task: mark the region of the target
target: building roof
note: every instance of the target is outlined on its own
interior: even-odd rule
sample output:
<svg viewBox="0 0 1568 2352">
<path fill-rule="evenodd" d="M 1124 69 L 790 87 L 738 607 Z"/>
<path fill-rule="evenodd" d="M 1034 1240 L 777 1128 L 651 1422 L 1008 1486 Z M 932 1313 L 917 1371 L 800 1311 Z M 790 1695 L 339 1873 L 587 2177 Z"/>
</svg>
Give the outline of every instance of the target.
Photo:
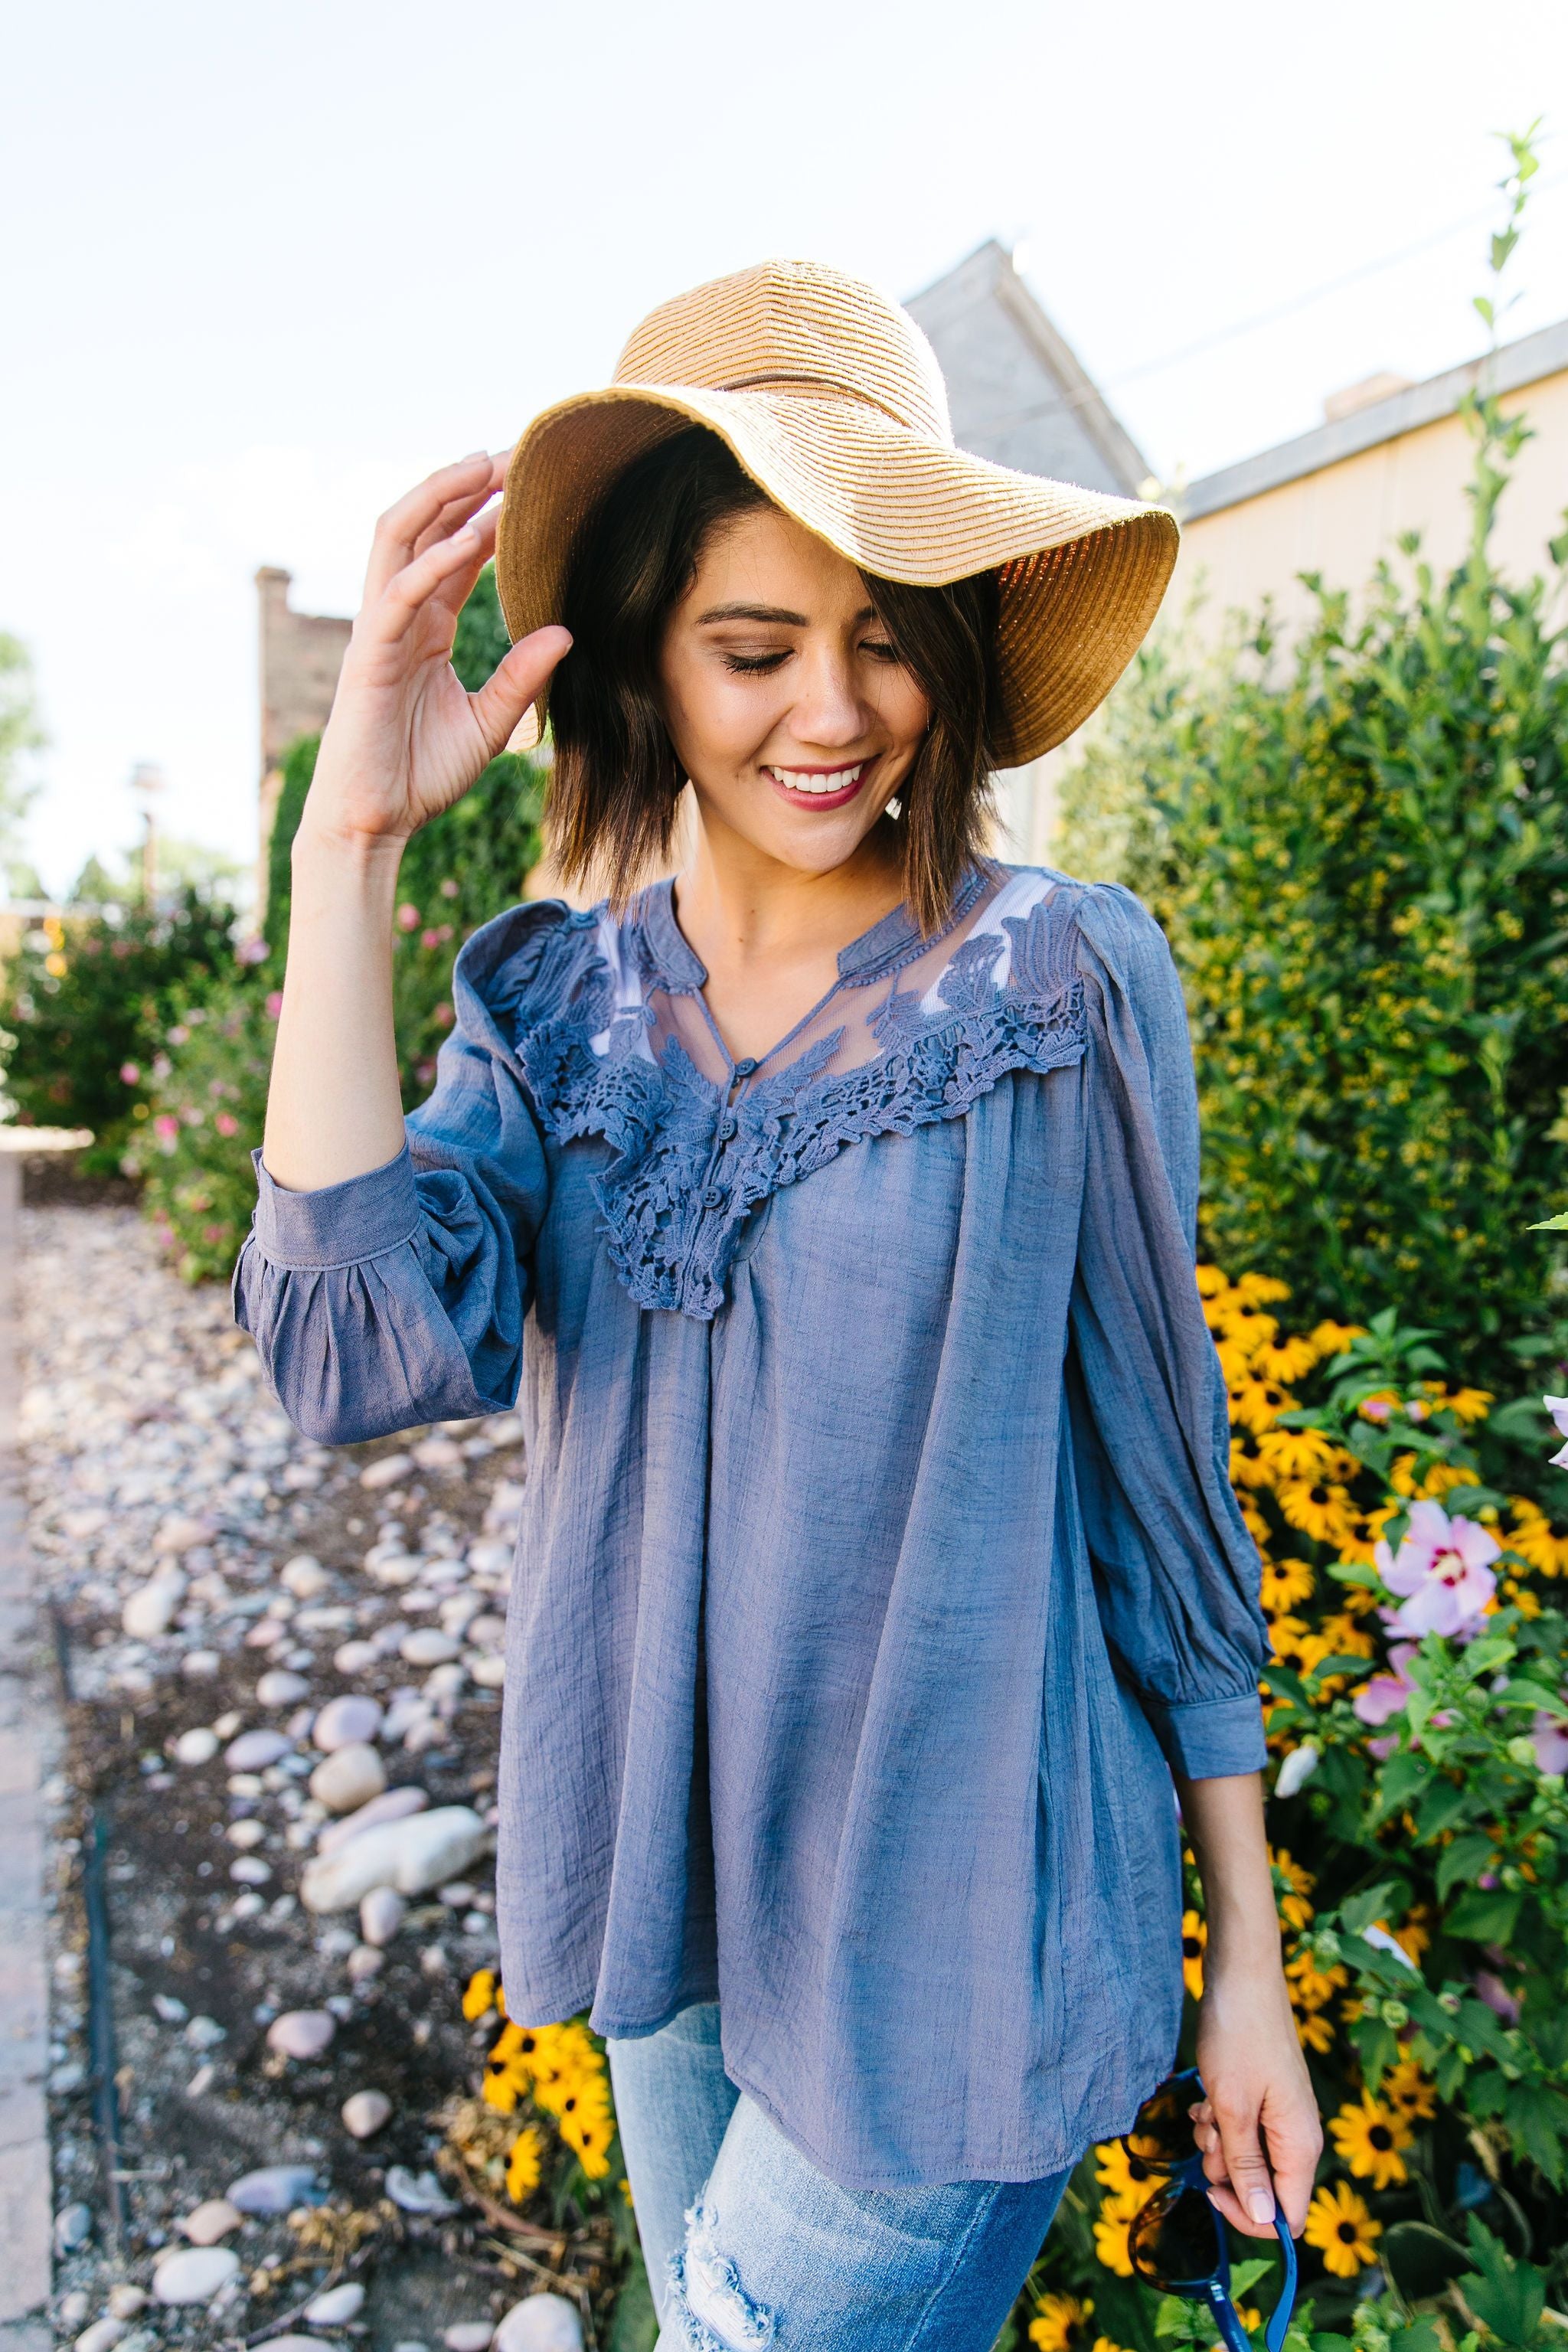
<svg viewBox="0 0 1568 2352">
<path fill-rule="evenodd" d="M 1149 465 L 1096 389 L 1076 355 L 1018 275 L 1009 251 L 993 238 L 905 304 L 931 341 L 946 379 L 955 437 L 960 446 L 994 462 L 1112 494 L 1134 496 L 1150 477 Z"/>
<path fill-rule="evenodd" d="M 1568 320 L 1561 320 L 1498 351 L 1357 408 L 1351 413 L 1194 481 L 1180 495 L 1179 512 L 1186 523 L 1229 508 L 1455 414 L 1465 393 L 1477 388 L 1500 395 L 1568 369 Z"/>
</svg>

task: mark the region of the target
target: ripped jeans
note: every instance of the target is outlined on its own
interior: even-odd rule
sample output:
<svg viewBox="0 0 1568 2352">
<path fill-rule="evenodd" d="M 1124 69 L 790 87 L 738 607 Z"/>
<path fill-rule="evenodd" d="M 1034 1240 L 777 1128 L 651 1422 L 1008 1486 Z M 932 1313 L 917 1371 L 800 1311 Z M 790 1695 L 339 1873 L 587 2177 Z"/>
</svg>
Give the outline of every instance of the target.
<svg viewBox="0 0 1568 2352">
<path fill-rule="evenodd" d="M 620 2137 L 660 2329 L 658 2352 L 990 2352 L 1044 2240 L 1068 2175 L 1020 2183 L 974 2181 L 873 2190 L 846 2190 L 826 2179 L 723 2074 L 717 2003 L 691 2005 L 653 2035 L 607 2042 Z"/>
</svg>

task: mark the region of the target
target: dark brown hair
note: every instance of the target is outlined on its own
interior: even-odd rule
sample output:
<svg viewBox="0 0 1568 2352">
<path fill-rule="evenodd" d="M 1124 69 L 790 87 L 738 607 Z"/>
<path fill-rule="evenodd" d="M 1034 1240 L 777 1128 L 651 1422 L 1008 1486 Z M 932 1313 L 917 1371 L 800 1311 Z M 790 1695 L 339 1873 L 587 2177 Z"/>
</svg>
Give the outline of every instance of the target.
<svg viewBox="0 0 1568 2352">
<path fill-rule="evenodd" d="M 549 708 L 555 749 L 547 814 L 553 857 L 567 882 L 602 877 L 618 910 L 656 863 L 668 859 L 683 777 L 659 709 L 659 663 L 667 622 L 694 575 L 706 539 L 718 525 L 770 501 L 716 435 L 700 426 L 683 429 L 640 456 L 616 479 L 577 537 L 565 574 L 560 616 L 574 640 L 552 685 Z M 965 863 L 983 856 L 998 710 L 997 576 L 985 572 L 946 586 L 916 588 L 862 574 L 888 638 L 931 702 L 931 724 L 900 793 L 906 898 L 925 933 L 945 921 Z"/>
</svg>

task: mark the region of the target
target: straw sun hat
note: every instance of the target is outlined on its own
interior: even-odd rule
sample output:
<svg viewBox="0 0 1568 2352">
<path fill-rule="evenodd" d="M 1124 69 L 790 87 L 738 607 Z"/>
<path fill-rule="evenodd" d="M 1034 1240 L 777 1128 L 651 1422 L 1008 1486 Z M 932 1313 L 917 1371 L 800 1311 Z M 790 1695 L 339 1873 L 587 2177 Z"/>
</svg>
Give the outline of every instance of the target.
<svg viewBox="0 0 1568 2352">
<path fill-rule="evenodd" d="M 495 562 L 501 606 L 513 641 L 558 617 L 560 591 L 575 535 L 613 478 L 641 452 L 694 423 L 710 427 L 776 505 L 867 572 L 908 584 L 934 585 L 1000 569 L 1001 763 L 1019 765 L 1060 742 L 1098 707 L 1147 633 L 1174 562 L 1178 527 L 1168 510 L 998 467 L 954 446 L 941 369 L 926 339 L 909 314 L 869 284 L 816 263 L 773 260 L 700 287 L 658 307 L 631 334 L 607 387 L 574 395 L 542 413 L 519 440 L 507 471 Z"/>
</svg>

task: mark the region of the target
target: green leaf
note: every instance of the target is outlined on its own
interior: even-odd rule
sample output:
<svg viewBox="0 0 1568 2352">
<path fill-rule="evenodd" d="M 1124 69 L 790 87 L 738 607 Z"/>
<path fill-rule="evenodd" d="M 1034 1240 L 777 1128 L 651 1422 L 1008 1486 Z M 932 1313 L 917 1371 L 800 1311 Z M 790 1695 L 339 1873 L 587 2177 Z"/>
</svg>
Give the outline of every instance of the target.
<svg viewBox="0 0 1568 2352">
<path fill-rule="evenodd" d="M 1436 1874 L 1437 1895 L 1445 1902 L 1455 1885 L 1472 1881 L 1486 1869 L 1495 1864 L 1497 1850 L 1492 1839 L 1478 1832 L 1459 1837 L 1441 1854 Z"/>
<path fill-rule="evenodd" d="M 1558 1232 L 1568 1231 L 1568 1210 L 1549 1218 L 1526 1226 L 1524 1230 L 1533 1232 Z M 1568 561 L 1568 533 L 1562 540 L 1551 541 L 1551 550 L 1554 561 L 1561 563 Z"/>
<path fill-rule="evenodd" d="M 1502 2107 L 1503 2119 L 1529 2157 L 1554 2187 L 1562 2186 L 1564 2169 L 1563 2137 L 1568 2133 L 1568 2103 L 1561 2092 L 1540 2083 L 1520 2083 L 1510 2087 Z"/>
<path fill-rule="evenodd" d="M 1463 1894 L 1444 1919 L 1447 1932 L 1479 1943 L 1507 1943 L 1516 1926 L 1521 1902 L 1521 1893 L 1503 1888 L 1485 1889 L 1476 1887 Z"/>
<path fill-rule="evenodd" d="M 1358 1936 L 1367 1927 L 1384 1917 L 1397 1917 L 1408 1906 L 1411 1895 L 1408 1884 L 1402 1880 L 1386 1880 L 1347 1898 L 1342 1906 L 1340 1915 L 1347 1930 Z"/>
<path fill-rule="evenodd" d="M 1430 1842 L 1453 1826 L 1466 1811 L 1471 1801 L 1470 1790 L 1464 1783 L 1444 1779 L 1430 1785 L 1421 1798 L 1415 1811 L 1418 1831 L 1423 1840 Z"/>
<path fill-rule="evenodd" d="M 1458 2286 L 1474 2315 L 1506 2347 L 1529 2347 L 1532 2345 L 1545 2303 L 1545 2275 L 1531 2263 L 1511 2259 L 1500 2242 L 1473 2213 L 1468 2218 L 1470 2247 L 1479 2270 L 1460 2277 Z"/>
</svg>

